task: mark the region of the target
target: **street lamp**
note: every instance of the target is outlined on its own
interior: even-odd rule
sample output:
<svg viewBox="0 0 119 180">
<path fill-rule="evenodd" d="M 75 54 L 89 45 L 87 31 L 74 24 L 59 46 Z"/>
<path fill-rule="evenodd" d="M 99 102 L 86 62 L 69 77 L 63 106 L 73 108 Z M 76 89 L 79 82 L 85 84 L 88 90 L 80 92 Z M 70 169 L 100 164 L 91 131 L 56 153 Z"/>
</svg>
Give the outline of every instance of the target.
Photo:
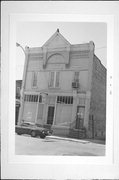
<svg viewBox="0 0 119 180">
<path fill-rule="evenodd" d="M 18 43 L 16 41 L 16 45 L 17 47 L 21 47 L 21 48 L 23 51 L 26 56 L 26 54 L 24 48 Z"/>
<path fill-rule="evenodd" d="M 26 79 L 27 68 L 28 64 L 28 55 L 29 51 L 28 53 L 29 47 L 26 46 L 25 49 L 18 43 L 16 41 L 16 46 L 21 48 L 24 53 L 25 57 L 25 60 L 24 69 L 22 82 L 21 95 L 21 99 L 20 97 L 21 101 L 21 105 L 19 114 L 19 118 L 18 122 L 20 125 L 20 120 L 21 122 L 20 118 L 22 117 L 23 109 L 23 104 L 24 98 L 23 100 L 24 96 L 24 91 Z"/>
<path fill-rule="evenodd" d="M 22 89 L 24 88 L 26 77 L 26 73 L 28 62 L 27 64 L 28 59 L 27 54 L 28 56 L 28 51 L 29 47 L 27 46 L 26 45 L 25 49 L 18 43 L 16 41 L 16 46 L 21 48 L 24 53 L 25 57 L 25 61 L 24 68 L 23 76 Z"/>
<path fill-rule="evenodd" d="M 26 46 L 25 49 L 21 46 L 20 44 L 16 42 L 16 46 L 21 48 L 23 51 L 26 57 L 26 51 L 24 50 L 27 48 L 28 48 L 30 47 Z"/>
<path fill-rule="evenodd" d="M 18 43 L 16 41 L 16 46 L 21 48 L 24 53 L 25 57 L 26 60 L 26 52 L 24 48 Z M 24 81 L 23 83 L 24 79 L 25 71 L 23 77 L 22 82 L 21 95 L 22 97 L 22 93 L 24 86 Z"/>
</svg>

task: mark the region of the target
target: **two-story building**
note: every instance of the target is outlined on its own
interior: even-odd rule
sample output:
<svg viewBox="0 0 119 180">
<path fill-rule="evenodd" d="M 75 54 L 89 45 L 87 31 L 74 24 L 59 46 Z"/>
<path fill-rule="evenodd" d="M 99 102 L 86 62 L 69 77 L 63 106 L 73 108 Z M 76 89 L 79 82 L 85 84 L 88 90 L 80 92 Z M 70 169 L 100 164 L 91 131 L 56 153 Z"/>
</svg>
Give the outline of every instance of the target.
<svg viewBox="0 0 119 180">
<path fill-rule="evenodd" d="M 19 124 L 25 121 L 26 122 L 38 123 L 44 126 L 48 125 L 52 126 L 53 132 L 55 135 L 80 138 L 85 136 L 90 138 L 94 137 L 105 138 L 106 114 L 106 70 L 94 53 L 95 47 L 94 43 L 91 40 L 89 43 L 81 44 L 77 44 L 71 45 L 60 33 L 58 28 L 57 30 L 51 37 L 42 47 L 28 48 L 25 49 L 26 53 L 26 62 L 24 68 L 23 85 L 21 101 L 21 105 L 19 119 Z"/>
</svg>

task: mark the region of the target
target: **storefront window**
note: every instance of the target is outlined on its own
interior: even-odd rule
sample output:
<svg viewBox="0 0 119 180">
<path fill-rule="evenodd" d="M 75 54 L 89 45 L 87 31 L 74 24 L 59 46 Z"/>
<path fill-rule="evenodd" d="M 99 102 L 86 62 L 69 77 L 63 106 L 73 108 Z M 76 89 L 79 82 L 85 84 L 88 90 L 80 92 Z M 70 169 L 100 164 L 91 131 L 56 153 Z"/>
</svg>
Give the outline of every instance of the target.
<svg viewBox="0 0 119 180">
<path fill-rule="evenodd" d="M 58 96 L 57 99 L 57 103 L 69 104 L 73 104 L 73 96 Z"/>
<path fill-rule="evenodd" d="M 24 99 L 24 101 L 29 102 L 38 102 L 38 98 L 39 99 L 39 103 L 42 103 L 42 98 L 41 94 L 39 98 L 39 95 L 31 95 L 25 94 Z"/>
</svg>

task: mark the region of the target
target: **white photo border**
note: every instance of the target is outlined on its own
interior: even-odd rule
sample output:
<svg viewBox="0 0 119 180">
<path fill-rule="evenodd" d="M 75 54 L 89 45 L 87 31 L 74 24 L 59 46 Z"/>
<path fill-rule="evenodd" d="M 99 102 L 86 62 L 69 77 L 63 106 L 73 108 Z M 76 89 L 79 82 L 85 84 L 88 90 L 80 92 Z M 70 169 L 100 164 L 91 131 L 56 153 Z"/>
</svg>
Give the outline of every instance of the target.
<svg viewBox="0 0 119 180">
<path fill-rule="evenodd" d="M 5 146 L 2 150 L 2 161 L 3 169 L 6 169 L 6 171 L 3 170 L 3 176 L 7 178 L 13 178 L 11 177 L 19 178 L 39 178 L 39 176 L 44 177 L 48 177 L 48 175 L 52 173 L 49 177 L 55 178 L 58 172 L 61 178 L 67 178 L 67 173 L 71 178 L 74 177 L 97 178 L 95 172 L 93 171 L 96 167 L 100 168 L 100 172 L 98 172 L 98 178 L 100 173 L 105 174 L 105 170 L 111 167 L 114 174 L 117 170 L 118 167 L 114 168 L 114 130 L 113 107 L 113 74 L 114 52 L 114 15 L 92 15 L 70 14 L 26 14 L 20 13 L 22 14 L 10 14 L 9 29 L 10 30 L 9 35 L 9 52 L 7 52 L 9 55 L 9 59 L 2 63 L 2 84 L 6 79 L 8 83 L 7 90 L 2 89 L 2 96 L 3 94 L 2 100 L 5 99 L 4 92 L 6 92 L 9 99 L 7 105 L 2 101 L 3 105 L 2 110 L 2 120 L 4 116 L 6 121 L 2 121 L 2 141 L 6 141 Z M 16 27 L 19 22 L 29 22 L 27 21 L 33 22 L 37 21 L 42 22 L 46 22 L 50 21 L 61 22 L 65 21 L 66 22 L 102 22 L 107 23 L 107 94 L 107 100 L 106 105 L 107 103 L 106 120 L 106 156 L 100 157 L 68 157 L 57 156 L 59 157 L 51 156 L 33 156 L 15 155 L 15 131 L 14 133 L 15 125 L 15 83 L 16 53 L 15 55 L 16 49 Z M 5 55 L 5 49 L 3 47 L 2 57 L 3 61 L 3 55 Z M 6 75 L 6 66 L 8 71 L 9 76 Z M 8 113 L 5 117 L 4 113 L 6 112 L 8 107 Z M 50 172 L 45 173 L 45 169 L 49 169 Z M 94 174 L 90 176 L 90 169 Z M 7 61 L 9 61 L 9 65 L 5 66 Z M 77 173 L 80 170 L 80 175 Z M 17 173 L 13 174 L 15 170 Z M 40 168 L 40 174 L 38 173 Z M 110 176 L 112 176 L 109 171 Z M 4 46 L 5 40 L 3 44 Z M 20 172 L 24 172 L 23 174 Z M 19 173 L 21 176 L 19 177 Z"/>
<path fill-rule="evenodd" d="M 64 163 L 68 164 L 71 162 L 75 164 L 105 164 L 109 163 L 112 164 L 113 162 L 113 109 L 113 97 L 110 93 L 111 89 L 110 88 L 110 77 L 112 77 L 113 71 L 113 24 L 114 24 L 113 20 L 114 20 L 113 16 L 104 16 L 100 15 L 94 16 L 79 15 L 65 14 L 52 14 L 54 15 L 48 14 L 43 15 L 35 14 L 30 14 L 26 15 L 20 14 L 14 15 L 16 14 L 12 14 L 10 17 L 10 53 L 9 76 L 9 80 L 10 84 L 13 83 L 12 86 L 9 86 L 10 90 L 9 91 L 11 95 L 9 98 L 9 160 L 10 162 L 21 163 L 35 163 L 48 164 L 57 163 L 61 164 Z M 14 132 L 15 126 L 13 119 L 15 119 L 15 115 L 14 111 L 10 111 L 13 106 L 12 110 L 16 109 L 15 108 L 15 98 L 10 99 L 12 98 L 10 97 L 15 97 L 15 76 L 16 78 L 15 71 L 15 64 L 16 58 L 15 60 L 16 54 L 14 53 L 16 50 L 16 27 L 19 22 L 37 22 L 35 21 L 40 22 L 93 22 L 97 22 L 106 23 L 107 25 L 107 90 L 106 115 L 106 155 L 104 156 L 95 157 L 91 156 L 86 157 L 84 156 L 82 157 L 78 156 L 72 157 L 68 156 L 66 157 L 58 156 L 60 157 L 52 156 L 31 156 L 33 157 L 26 155 L 15 155 L 15 136 Z M 108 42 L 112 42 L 111 44 Z M 112 80 L 111 78 L 111 82 L 112 84 Z"/>
</svg>

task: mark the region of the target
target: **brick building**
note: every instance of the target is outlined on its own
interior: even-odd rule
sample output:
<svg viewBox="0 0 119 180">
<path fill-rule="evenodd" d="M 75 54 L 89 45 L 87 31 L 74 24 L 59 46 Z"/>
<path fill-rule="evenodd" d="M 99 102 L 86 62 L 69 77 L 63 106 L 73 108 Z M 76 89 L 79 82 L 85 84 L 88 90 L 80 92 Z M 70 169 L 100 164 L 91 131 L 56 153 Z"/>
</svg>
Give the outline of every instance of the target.
<svg viewBox="0 0 119 180">
<path fill-rule="evenodd" d="M 21 92 L 22 84 L 22 80 L 16 80 L 16 99 L 20 99 Z"/>
<path fill-rule="evenodd" d="M 15 116 L 15 124 L 17 124 L 18 120 L 19 110 L 20 106 L 20 102 L 21 90 L 22 84 L 22 80 L 16 80 L 16 101 L 15 105 L 16 103 Z"/>
<path fill-rule="evenodd" d="M 105 138 L 106 114 L 106 71 L 105 67 L 101 63 L 101 62 L 94 53 L 95 47 L 94 43 L 91 40 L 89 43 L 81 44 L 77 44 L 71 45 L 60 33 L 58 29 L 51 37 L 42 47 L 30 48 L 25 48 L 26 54 L 26 62 L 24 68 L 23 87 L 22 92 L 21 105 L 19 119 L 19 125 L 24 121 L 38 123 L 44 126 L 46 125 L 52 126 L 53 132 L 55 135 L 71 137 L 82 138 L 86 137 L 93 138 Z"/>
</svg>

